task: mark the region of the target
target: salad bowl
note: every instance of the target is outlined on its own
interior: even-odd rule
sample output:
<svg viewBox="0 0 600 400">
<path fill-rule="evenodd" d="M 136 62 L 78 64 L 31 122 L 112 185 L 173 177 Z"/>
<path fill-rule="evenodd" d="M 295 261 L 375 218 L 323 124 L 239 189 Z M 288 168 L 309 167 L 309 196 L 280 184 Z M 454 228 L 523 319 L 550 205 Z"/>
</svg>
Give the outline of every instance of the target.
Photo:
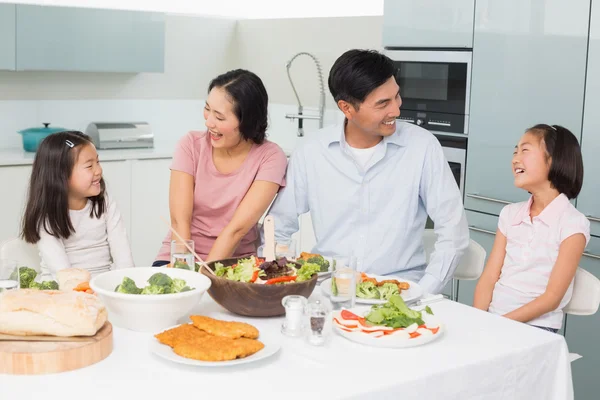
<svg viewBox="0 0 600 400">
<path fill-rule="evenodd" d="M 299 282 L 290 281 L 286 283 L 266 284 L 258 280 L 254 283 L 234 280 L 236 277 L 227 278 L 227 274 L 220 276 L 214 275 L 201 267 L 200 271 L 212 281 L 208 293 L 217 303 L 231 312 L 239 315 L 253 317 L 268 317 L 284 315 L 285 311 L 281 301 L 287 295 L 300 295 L 308 298 L 312 294 L 317 282 L 318 274 L 314 273 L 309 279 Z M 207 266 L 217 273 L 220 268 L 230 268 L 248 257 L 232 258 L 210 262 Z M 295 268 L 300 269 L 302 265 L 288 260 L 288 264 L 293 264 Z"/>
</svg>

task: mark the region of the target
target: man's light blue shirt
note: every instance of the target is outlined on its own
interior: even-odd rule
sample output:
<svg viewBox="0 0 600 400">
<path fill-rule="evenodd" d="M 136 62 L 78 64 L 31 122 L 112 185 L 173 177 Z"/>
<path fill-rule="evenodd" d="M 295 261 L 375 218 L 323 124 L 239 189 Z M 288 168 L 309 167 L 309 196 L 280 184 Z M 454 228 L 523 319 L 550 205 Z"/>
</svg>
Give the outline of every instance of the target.
<svg viewBox="0 0 600 400">
<path fill-rule="evenodd" d="M 438 294 L 451 279 L 461 256 L 469 242 L 468 228 L 460 192 L 438 140 L 428 131 L 408 123 L 398 121 L 395 134 L 383 139 L 383 146 L 378 146 L 364 169 L 354 158 L 345 139 L 343 124 L 326 128 L 317 133 L 317 137 L 299 146 L 291 156 L 286 177 L 287 184 L 277 197 L 269 214 L 275 218 L 276 238 L 277 243 L 289 243 L 292 234 L 299 230 L 298 215 L 310 212 L 316 240 L 313 252 L 331 256 L 357 256 L 357 270 L 382 275 L 393 274 L 420 282 L 426 292 Z M 435 248 L 427 266 L 422 241 L 423 232 L 428 214 L 434 222 L 437 239 Z"/>
</svg>

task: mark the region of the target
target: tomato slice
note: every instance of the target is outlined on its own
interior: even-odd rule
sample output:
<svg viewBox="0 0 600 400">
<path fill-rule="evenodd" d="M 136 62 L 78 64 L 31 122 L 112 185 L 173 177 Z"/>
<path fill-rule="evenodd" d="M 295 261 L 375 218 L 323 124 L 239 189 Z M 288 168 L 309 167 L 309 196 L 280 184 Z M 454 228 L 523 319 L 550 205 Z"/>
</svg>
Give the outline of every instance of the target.
<svg viewBox="0 0 600 400">
<path fill-rule="evenodd" d="M 411 333 L 410 334 L 410 338 L 415 338 L 421 335 L 421 334 L 417 332 L 413 332 Z"/>
<path fill-rule="evenodd" d="M 439 331 L 439 327 L 435 327 L 437 328 L 426 328 L 428 329 L 434 334 L 435 334 Z"/>
<path fill-rule="evenodd" d="M 339 326 L 349 328 L 355 328 L 359 327 L 357 325 L 345 324 L 341 323 L 338 319 L 334 317 L 333 319 L 335 323 L 337 323 Z"/>
<path fill-rule="evenodd" d="M 341 313 L 341 317 L 346 320 L 355 320 L 359 321 L 360 317 L 357 315 L 347 310 L 342 310 Z"/>
</svg>

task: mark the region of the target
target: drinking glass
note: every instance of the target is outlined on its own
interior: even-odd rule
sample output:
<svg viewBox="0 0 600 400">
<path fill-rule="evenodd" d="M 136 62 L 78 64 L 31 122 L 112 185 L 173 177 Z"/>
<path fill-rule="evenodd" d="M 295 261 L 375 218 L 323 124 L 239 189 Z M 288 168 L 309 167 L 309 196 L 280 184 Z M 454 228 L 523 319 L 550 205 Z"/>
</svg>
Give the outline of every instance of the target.
<svg viewBox="0 0 600 400">
<path fill-rule="evenodd" d="M 298 257 L 297 248 L 297 240 L 294 238 L 292 238 L 289 245 L 276 244 L 275 253 L 276 260 L 277 259 L 284 257 L 289 260 L 294 260 Z"/>
<path fill-rule="evenodd" d="M 331 294 L 330 298 L 333 310 L 338 310 L 343 308 L 348 309 L 354 307 L 356 294 L 357 270 L 357 258 L 352 255 L 346 257 L 342 256 L 333 256 L 331 284 Z"/>
<path fill-rule="evenodd" d="M 181 241 L 179 240 L 172 240 L 171 245 L 171 266 L 174 268 L 188 269 L 195 272 L 195 265 L 194 256 L 192 252 L 187 248 L 185 244 L 192 250 L 194 250 L 194 241 L 190 240 Z"/>
<path fill-rule="evenodd" d="M 17 265 L 17 261 L 5 259 L 0 259 L 0 294 L 4 291 L 15 289 L 19 289 L 20 285 L 19 272 Z"/>
</svg>

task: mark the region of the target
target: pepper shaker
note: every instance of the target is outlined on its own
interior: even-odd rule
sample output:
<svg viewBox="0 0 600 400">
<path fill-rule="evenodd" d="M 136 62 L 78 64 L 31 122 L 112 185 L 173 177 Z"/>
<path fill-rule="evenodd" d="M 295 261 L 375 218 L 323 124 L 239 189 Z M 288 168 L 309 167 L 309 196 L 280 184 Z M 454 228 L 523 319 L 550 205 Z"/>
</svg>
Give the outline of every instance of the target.
<svg viewBox="0 0 600 400">
<path fill-rule="evenodd" d="M 306 313 L 308 321 L 306 339 L 309 344 L 318 346 L 323 345 L 326 343 L 331 335 L 332 326 L 331 315 L 331 306 L 326 298 L 318 297 L 310 302 L 306 307 Z"/>
</svg>

